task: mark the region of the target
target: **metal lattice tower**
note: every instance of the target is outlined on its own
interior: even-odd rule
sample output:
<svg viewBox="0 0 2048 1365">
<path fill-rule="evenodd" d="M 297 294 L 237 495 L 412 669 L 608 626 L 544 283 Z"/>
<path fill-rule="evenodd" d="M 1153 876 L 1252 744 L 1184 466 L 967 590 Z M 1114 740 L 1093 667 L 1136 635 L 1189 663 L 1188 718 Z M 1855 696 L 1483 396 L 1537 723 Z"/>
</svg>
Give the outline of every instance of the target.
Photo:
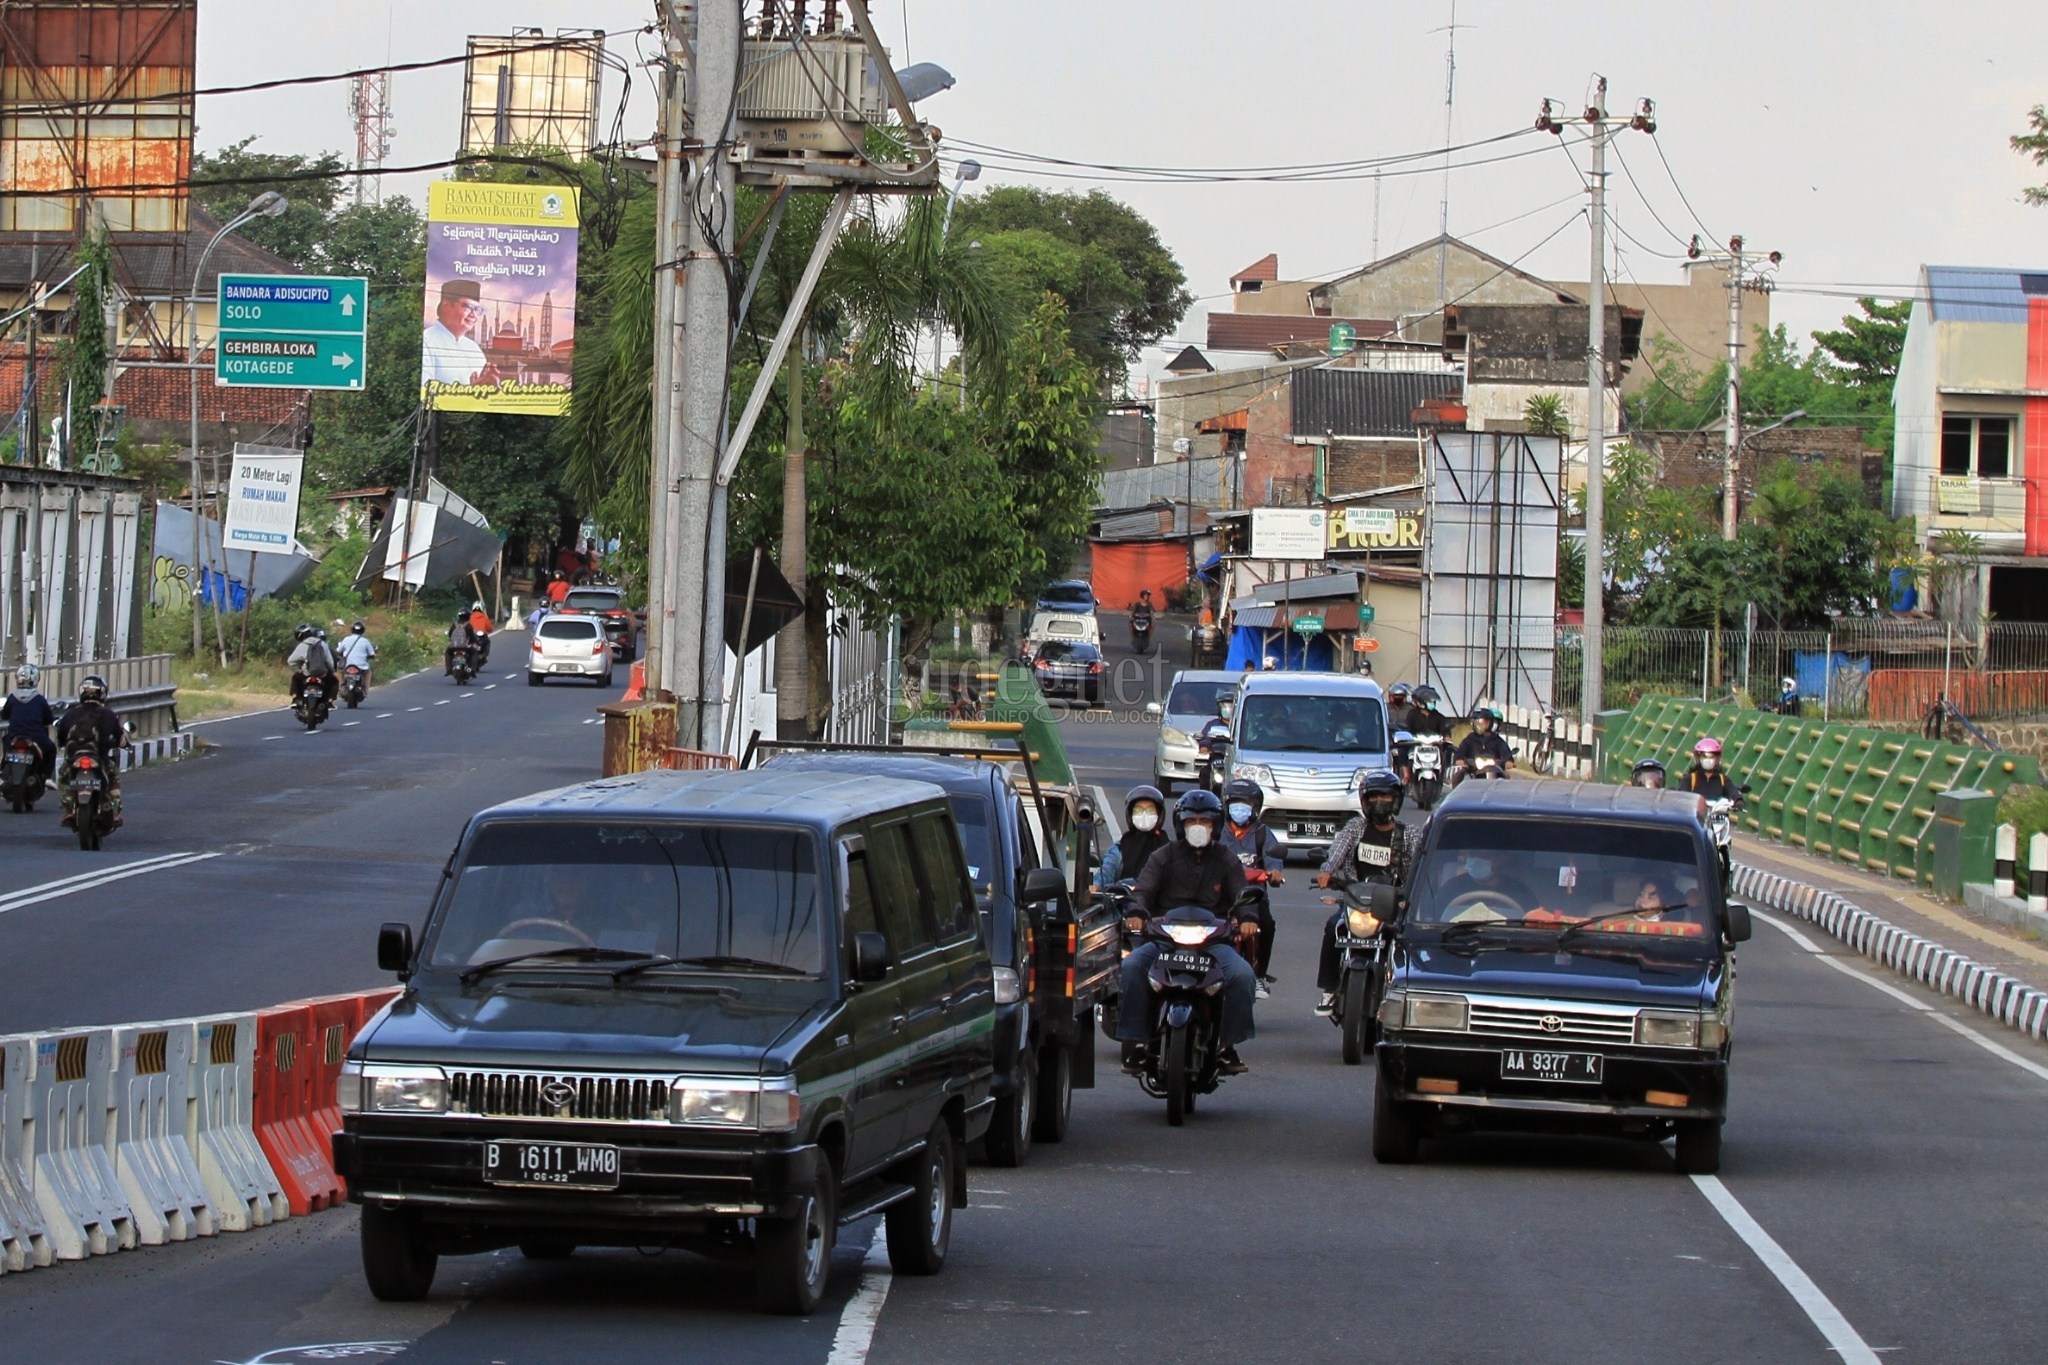
<svg viewBox="0 0 2048 1365">
<path fill-rule="evenodd" d="M 349 109 L 356 132 L 356 163 L 359 171 L 354 192 L 356 204 L 381 203 L 381 169 L 390 150 L 393 136 L 390 100 L 390 73 L 352 77 L 349 84 Z"/>
</svg>

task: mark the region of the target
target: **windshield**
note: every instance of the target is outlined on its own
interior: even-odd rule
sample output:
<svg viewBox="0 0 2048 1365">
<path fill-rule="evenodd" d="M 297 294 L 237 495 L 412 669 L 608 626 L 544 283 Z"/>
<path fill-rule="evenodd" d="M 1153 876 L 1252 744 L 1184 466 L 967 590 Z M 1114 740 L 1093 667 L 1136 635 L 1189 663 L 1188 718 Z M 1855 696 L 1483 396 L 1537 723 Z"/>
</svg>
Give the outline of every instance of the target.
<svg viewBox="0 0 2048 1365">
<path fill-rule="evenodd" d="M 1041 600 L 1052 602 L 1079 604 L 1089 604 L 1092 600 L 1092 590 L 1089 585 L 1081 583 L 1063 583 L 1049 586 L 1041 593 Z"/>
<path fill-rule="evenodd" d="M 589 640 L 596 638 L 600 630 L 596 622 L 590 620 L 560 619 L 551 619 L 542 621 L 539 632 L 542 639 Z"/>
<path fill-rule="evenodd" d="M 1559 930 L 1582 924 L 1576 935 L 1634 934 L 1707 941 L 1713 912 L 1692 836 L 1680 829 L 1620 823 L 1452 816 L 1445 820 L 1412 896 L 1409 918 L 1419 924 L 1515 924 Z"/>
<path fill-rule="evenodd" d="M 1100 653 L 1093 645 L 1083 642 L 1048 641 L 1039 648 L 1038 657 L 1041 661 L 1056 662 L 1089 663 L 1100 659 Z"/>
<path fill-rule="evenodd" d="M 1292 751 L 1333 753 L 1376 753 L 1387 749 L 1380 701 L 1364 696 L 1327 697 L 1267 694 L 1250 696 L 1241 702 L 1238 746 L 1241 751 Z"/>
<path fill-rule="evenodd" d="M 1212 716 L 1220 714 L 1217 704 L 1218 698 L 1235 689 L 1235 681 L 1183 681 L 1173 686 L 1164 709 L 1166 714 L 1176 716 Z"/>
<path fill-rule="evenodd" d="M 621 600 L 620 595 L 614 592 L 590 590 L 573 590 L 564 597 L 562 608 L 566 610 L 604 611 L 619 608 Z"/>
<path fill-rule="evenodd" d="M 431 933 L 428 966 L 462 969 L 522 954 L 593 948 L 668 957 L 725 957 L 757 959 L 810 975 L 820 972 L 824 954 L 812 835 L 804 831 L 659 822 L 624 823 L 508 821 L 484 826 L 473 838 Z"/>
</svg>

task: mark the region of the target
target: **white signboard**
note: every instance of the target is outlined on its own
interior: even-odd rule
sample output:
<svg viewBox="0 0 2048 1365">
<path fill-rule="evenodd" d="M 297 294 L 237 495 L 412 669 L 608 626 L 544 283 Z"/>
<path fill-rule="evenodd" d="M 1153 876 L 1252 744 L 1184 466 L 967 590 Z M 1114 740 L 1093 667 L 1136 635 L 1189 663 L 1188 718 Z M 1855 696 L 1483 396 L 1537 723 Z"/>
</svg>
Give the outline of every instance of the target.
<svg viewBox="0 0 2048 1365">
<path fill-rule="evenodd" d="M 274 451 L 248 453 L 238 450 L 234 455 L 225 511 L 222 537 L 224 550 L 290 554 L 297 548 L 296 528 L 300 497 L 303 453 Z"/>
<path fill-rule="evenodd" d="M 1260 508 L 1252 511 L 1250 556 L 1254 559 L 1297 561 L 1321 561 L 1327 553 L 1326 529 L 1327 513 L 1321 509 L 1294 509 Z"/>
</svg>

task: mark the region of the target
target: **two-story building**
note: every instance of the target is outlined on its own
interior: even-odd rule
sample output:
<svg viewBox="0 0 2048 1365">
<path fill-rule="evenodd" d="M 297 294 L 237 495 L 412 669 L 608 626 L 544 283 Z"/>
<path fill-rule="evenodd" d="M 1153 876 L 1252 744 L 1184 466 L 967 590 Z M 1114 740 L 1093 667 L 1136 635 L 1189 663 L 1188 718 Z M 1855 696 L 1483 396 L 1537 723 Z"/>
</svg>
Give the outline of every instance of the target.
<svg viewBox="0 0 2048 1365">
<path fill-rule="evenodd" d="M 1978 539 L 1986 556 L 1976 608 L 2002 620 L 2048 620 L 2048 271 L 1923 266 L 1894 390 L 1895 432 L 1893 515 L 1914 518 L 1919 544 L 1931 551 L 1944 531 L 1968 532 Z"/>
</svg>

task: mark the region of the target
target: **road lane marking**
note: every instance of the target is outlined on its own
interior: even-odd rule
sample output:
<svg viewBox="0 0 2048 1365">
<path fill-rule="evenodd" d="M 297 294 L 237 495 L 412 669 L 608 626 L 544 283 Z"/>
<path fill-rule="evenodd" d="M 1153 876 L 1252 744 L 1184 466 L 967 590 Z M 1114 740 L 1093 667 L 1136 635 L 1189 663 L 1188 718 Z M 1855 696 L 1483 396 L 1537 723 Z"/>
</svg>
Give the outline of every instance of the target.
<svg viewBox="0 0 2048 1365">
<path fill-rule="evenodd" d="M 453 699 L 451 698 L 444 698 L 432 704 L 437 706 L 450 704 Z"/>
<path fill-rule="evenodd" d="M 1715 1175 L 1694 1175 L 1689 1178 L 1723 1218 L 1794 1299 L 1846 1365 L 1880 1365 L 1879 1357 L 1807 1274 L 1756 1221 Z"/>
<path fill-rule="evenodd" d="M 218 852 L 182 852 L 155 857 L 37 885 L 0 896 L 0 913 L 24 907 L 139 875 L 221 856 Z"/>
<path fill-rule="evenodd" d="M 495 683 L 485 685 L 484 690 L 493 690 L 499 684 Z"/>
<path fill-rule="evenodd" d="M 886 1251 L 884 1228 L 878 1225 L 862 1265 L 862 1279 L 859 1287 L 844 1308 L 825 1365 L 864 1365 L 893 1277 Z"/>
<path fill-rule="evenodd" d="M 379 713 L 374 718 L 390 718 L 396 713 Z"/>
<path fill-rule="evenodd" d="M 360 724 L 360 721 L 343 722 L 343 728 L 349 728 Z"/>
<path fill-rule="evenodd" d="M 469 698 L 475 696 L 476 692 L 465 692 L 459 695 L 463 698 Z"/>
<path fill-rule="evenodd" d="M 293 709 L 288 705 L 249 712 L 239 712 L 232 715 L 183 722 L 179 728 L 185 729 L 289 711 Z"/>
<path fill-rule="evenodd" d="M 1886 982 L 1840 960 L 1815 943 L 1802 932 L 1772 916 L 1752 912 L 1752 918 L 1770 925 L 1794 940 L 1802 948 L 1829 966 L 1893 998 L 1909 1008 L 1928 1017 L 1994 1055 L 2044 1080 L 2048 1080 L 2048 1067 L 2035 1062 L 1986 1037 L 1893 984 Z"/>
<path fill-rule="evenodd" d="M 423 710 L 425 708 L 416 706 L 408 708 L 407 707 L 408 713 L 415 713 Z"/>
<path fill-rule="evenodd" d="M 284 736 L 278 735 L 268 735 L 261 738 L 265 741 L 270 741 L 279 740 Z"/>
</svg>

